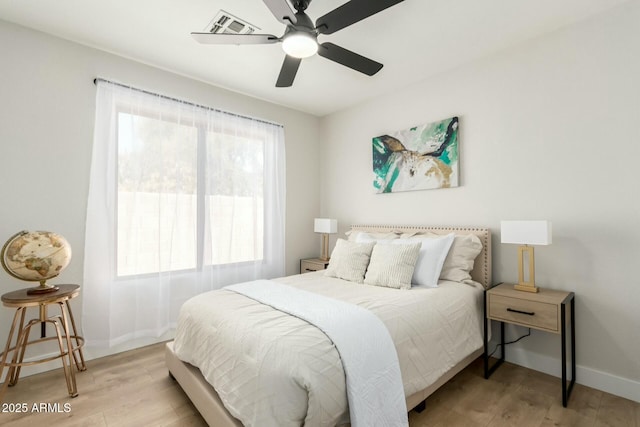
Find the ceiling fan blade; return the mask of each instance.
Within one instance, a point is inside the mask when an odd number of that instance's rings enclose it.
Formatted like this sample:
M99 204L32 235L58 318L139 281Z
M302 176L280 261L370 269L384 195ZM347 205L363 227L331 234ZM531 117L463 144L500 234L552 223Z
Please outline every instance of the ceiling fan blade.
M298 21L295 15L295 11L291 7L289 1L285 0L262 0L265 4L270 10L272 14L276 17L276 19L285 24L294 24Z
M199 32L192 32L191 35L197 42L205 44L234 44L238 45L253 44L266 44L277 43L281 39L273 35L263 34L217 34L206 32L203 33Z
M383 10L403 1L404 0L352 0L348 2L319 18L316 22L316 29L322 34L331 34L335 32L371 16Z
M293 57L286 55L286 56L276 83L276 87L288 87L292 86L294 80L302 59Z
M319 45L318 54L321 56L350 68L370 76L376 74L384 66L382 64L367 58L341 47L329 42L326 42Z

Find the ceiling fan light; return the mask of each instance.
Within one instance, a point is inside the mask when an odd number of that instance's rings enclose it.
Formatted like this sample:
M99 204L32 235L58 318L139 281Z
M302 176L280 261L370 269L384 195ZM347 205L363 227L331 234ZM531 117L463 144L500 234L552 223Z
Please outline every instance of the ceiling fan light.
M286 36L283 41L283 49L287 55L297 58L306 58L312 56L317 53L318 49L317 41L310 35L303 33L294 33Z

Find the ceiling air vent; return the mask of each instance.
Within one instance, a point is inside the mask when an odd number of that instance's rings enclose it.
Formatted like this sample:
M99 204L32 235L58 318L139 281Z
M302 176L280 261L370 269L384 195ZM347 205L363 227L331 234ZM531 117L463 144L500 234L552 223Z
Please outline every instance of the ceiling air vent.
M250 34L260 29L258 27L247 22L221 9L205 29L205 32L208 32L216 34Z

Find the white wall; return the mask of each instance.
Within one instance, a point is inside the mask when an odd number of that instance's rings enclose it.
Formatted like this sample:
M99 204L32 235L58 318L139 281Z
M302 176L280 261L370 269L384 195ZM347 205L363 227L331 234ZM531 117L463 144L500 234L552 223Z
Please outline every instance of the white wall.
M83 273L84 234L89 172L93 133L95 93L94 77L102 77L156 92L225 110L273 121L285 125L287 172L286 273L298 273L300 257L312 256L319 251L319 240L312 230L312 221L320 212L320 202L316 192L319 187L318 139L319 119L310 115L221 89L132 61L0 21L0 243L22 229L39 229L55 231L66 237L73 249L73 258L69 267L53 283L82 283ZM0 343L4 346L14 311L0 306ZM21 289L30 284L15 280L0 270L0 293ZM72 302L77 320L81 318L81 296Z
M640 229L640 168L640 3L635 1L571 27L336 114L325 117L322 122L322 213L339 219L342 231L351 223L395 224L470 225L488 226L493 229L493 269L495 282L517 280L516 246L499 244L499 221L505 219L546 219L553 222L553 245L536 248L536 277L538 285L576 292L578 381L640 401L640 280L638 276ZM461 184L460 188L376 195L372 192L371 137L453 116L460 116L460 148ZM559 375L559 336L534 331L531 337L509 347L511 361ZM524 331L508 329L512 338Z

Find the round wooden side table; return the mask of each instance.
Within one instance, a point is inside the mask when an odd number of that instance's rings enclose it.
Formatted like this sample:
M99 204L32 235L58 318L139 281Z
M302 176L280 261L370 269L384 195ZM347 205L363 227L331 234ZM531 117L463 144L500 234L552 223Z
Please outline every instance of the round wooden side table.
M12 324L4 351L0 356L0 381L5 367L9 368L7 375L0 391L0 403L3 399L8 387L17 384L21 367L43 363L61 358L69 395L74 398L78 395L75 377L74 365L80 372L86 370L82 347L84 343L84 338L78 335L69 301L79 295L80 286L71 284L58 285L59 289L53 292L29 295L26 289L10 292L2 295L1 299L4 306L17 309ZM25 362L24 357L27 346L51 340L58 340L59 353L55 355ZM26 312L29 307L39 307L39 316L25 323ZM41 324L41 333L40 338L28 341L32 326ZM47 316L47 307L58 305L60 314L52 316ZM52 323L57 335L50 337L46 336L46 323ZM14 345L13 338L16 333L16 339Z

